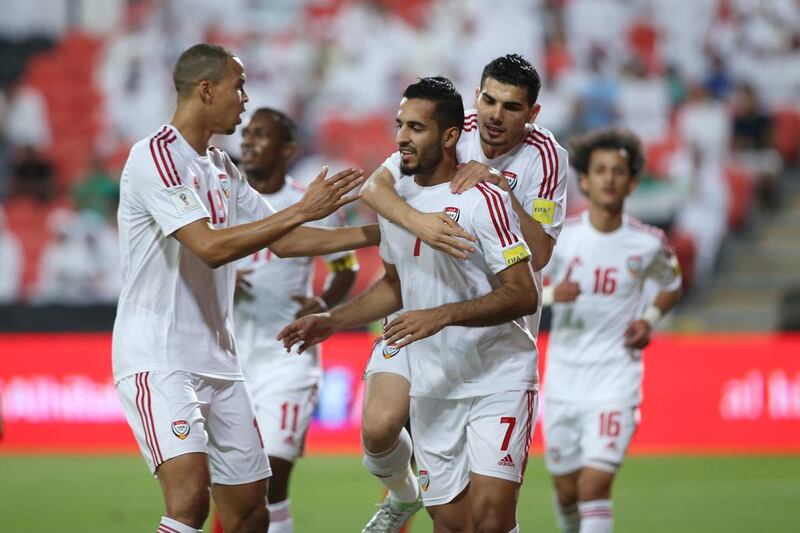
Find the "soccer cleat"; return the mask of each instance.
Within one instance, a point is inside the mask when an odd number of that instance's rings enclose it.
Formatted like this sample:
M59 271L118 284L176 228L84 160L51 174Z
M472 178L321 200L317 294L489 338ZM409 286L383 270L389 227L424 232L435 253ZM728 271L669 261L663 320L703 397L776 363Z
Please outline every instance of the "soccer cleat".
M414 502L405 504L394 501L388 494L376 512L362 531L362 533L399 533L402 527L412 515L422 508L422 502L419 498Z

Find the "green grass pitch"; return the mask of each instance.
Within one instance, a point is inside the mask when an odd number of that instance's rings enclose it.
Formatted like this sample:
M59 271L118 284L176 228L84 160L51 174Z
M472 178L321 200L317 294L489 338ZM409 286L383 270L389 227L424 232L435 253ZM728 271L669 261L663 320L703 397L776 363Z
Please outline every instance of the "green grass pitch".
M771 533L800 532L800 456L738 457L634 457L629 459L620 473L615 488L615 531L656 533L667 532L766 532ZM141 459L133 456L94 457L28 456L0 456L0 531L12 533L22 532L137 533L155 530L162 508L160 492L156 481L149 476ZM318 457L303 459L297 467L293 483L292 503L297 533L357 533L371 514L380 495L378 483L367 474L356 457ZM533 457L528 466L527 478L519 502L519 516L522 532L556 532L551 511L549 483L540 457ZM415 517L412 533L431 531L430 521L423 511Z

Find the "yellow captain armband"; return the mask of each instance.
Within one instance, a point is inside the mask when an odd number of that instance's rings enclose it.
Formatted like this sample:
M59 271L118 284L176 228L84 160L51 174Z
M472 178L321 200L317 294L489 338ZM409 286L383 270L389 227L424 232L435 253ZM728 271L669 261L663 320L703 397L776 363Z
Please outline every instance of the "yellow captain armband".
M554 222L555 208L555 201L537 198L534 201L531 216L536 222L546 225L550 225Z
M327 262L329 272L336 273L346 271L356 271L360 268L355 253L351 253L336 260Z

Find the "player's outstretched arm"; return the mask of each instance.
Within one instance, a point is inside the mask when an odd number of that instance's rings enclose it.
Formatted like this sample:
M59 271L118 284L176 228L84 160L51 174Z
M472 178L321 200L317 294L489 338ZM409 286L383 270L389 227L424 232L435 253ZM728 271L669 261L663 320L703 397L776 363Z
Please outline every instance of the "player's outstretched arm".
M680 288L670 291L661 291L645 312L643 317L630 323L624 334L626 348L643 349L649 344L652 338L652 332L659 319L676 305L680 298L682 290Z
M377 224L363 226L340 228L299 227L268 246L279 257L315 256L357 249L380 244L380 231Z
M297 203L262 220L222 229L215 229L207 219L196 220L174 232L175 238L194 253L210 267L215 268L253 253L268 246L302 224L325 217L359 197L359 195L347 196L347 194L360 185L363 180L361 171L350 169L341 172L330 178L326 178L327 167L313 180L302 199Z
M387 344L395 344L400 348L417 340L431 336L447 326L454 325L473 327L482 327L500 324L536 312L538 303L538 296L529 263L526 259L511 266L496 275L501 285L491 292L479 298L445 305L429 309L402 313L385 328L384 335Z
M384 263L386 272L380 280L354 299L334 309L330 312L304 316L285 327L278 335L277 340L282 341L287 351L300 342L299 353L324 340L337 331L362 326L384 317L401 308L402 302L399 277L393 264Z
M466 259L470 253L474 253L475 249L470 242L476 239L465 231L445 213L423 213L409 206L397 193L394 186L394 179L390 171L381 165L373 173L361 191L364 202L385 218L406 228L431 247L457 258Z

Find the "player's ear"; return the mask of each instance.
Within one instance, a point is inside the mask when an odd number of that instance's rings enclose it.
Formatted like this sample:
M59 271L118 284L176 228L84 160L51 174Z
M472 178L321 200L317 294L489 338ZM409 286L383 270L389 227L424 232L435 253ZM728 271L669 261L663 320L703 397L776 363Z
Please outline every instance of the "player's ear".
M589 193L588 180L588 174L579 171L578 178L578 183L580 191L586 196L588 197Z
M213 101L213 84L208 80L202 80L197 84L196 89L197 93L200 97L201 101L205 104L211 104Z
M529 114L527 122L530 123L534 123L534 122L541 110L541 104L539 103L535 103L531 108L531 110Z
M460 134L461 130L456 127L451 127L444 131L443 142L444 147L449 148L455 147L458 141Z
M628 187L627 195L629 195L635 191L639 184L639 177L635 175L634 176L630 176L629 180Z
M284 160L288 161L293 158L297 151L298 147L297 143L293 142L284 142L281 148L281 154Z
M477 87L475 90L474 107L477 108L478 102L481 92L481 87Z

